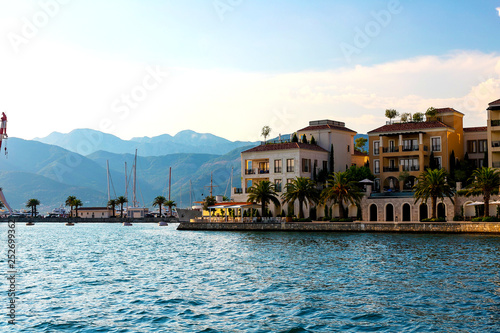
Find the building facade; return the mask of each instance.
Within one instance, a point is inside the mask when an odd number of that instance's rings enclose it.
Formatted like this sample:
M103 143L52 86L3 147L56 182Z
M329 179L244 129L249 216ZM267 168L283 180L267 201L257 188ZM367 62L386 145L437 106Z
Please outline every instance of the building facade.
M489 103L487 110L487 136L488 156L488 163L489 167L500 168L500 99Z
M420 173L433 162L439 168L444 168L449 171L450 165L449 157L453 151L457 158L462 158L464 153L464 143L463 114L451 108L436 109L436 116L424 122L414 122L390 123L368 132L370 149L369 155L371 171L375 175L374 192L391 192L410 191Z

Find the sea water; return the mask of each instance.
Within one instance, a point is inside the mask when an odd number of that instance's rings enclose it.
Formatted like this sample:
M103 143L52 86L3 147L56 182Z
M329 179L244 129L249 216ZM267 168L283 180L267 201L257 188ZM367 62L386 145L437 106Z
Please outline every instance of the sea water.
M14 326L8 323L8 280L2 278L0 302L3 314L0 321L0 332L500 332L500 237L480 235L377 234L361 233L208 232L204 231L175 231L176 225L136 224L129 228L118 224L78 224L71 228L62 224L38 223L34 227L16 224L16 305ZM4 275L7 276L7 223L0 224Z

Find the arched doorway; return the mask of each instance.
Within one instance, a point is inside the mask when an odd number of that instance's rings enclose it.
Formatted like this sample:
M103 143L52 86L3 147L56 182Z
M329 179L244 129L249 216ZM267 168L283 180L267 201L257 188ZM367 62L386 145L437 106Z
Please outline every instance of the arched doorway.
M437 217L440 218L446 218L446 209L445 204L441 202L437 206Z
M394 221L394 209L392 204L387 204L386 207L385 212L386 210L385 219L387 221Z
M419 206L419 210L420 220L421 221L428 218L428 209L427 204L423 203Z
M371 204L370 207L370 211L369 209L370 215L370 221L377 221L377 208L376 204Z
M402 221L411 221L411 208L410 204L406 203L405 203L402 208Z
M384 187L384 191L388 191L397 192L399 191L399 180L395 177L391 176L391 177L386 178L383 185Z

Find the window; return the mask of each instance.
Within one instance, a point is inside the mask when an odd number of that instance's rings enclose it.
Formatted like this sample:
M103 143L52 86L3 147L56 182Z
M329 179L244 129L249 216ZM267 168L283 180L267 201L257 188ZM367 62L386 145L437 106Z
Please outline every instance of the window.
M487 151L487 140L478 140L478 151L481 153L483 153Z
M470 153L476 153L477 151L477 141L475 140L468 140L467 143L467 152Z
M374 160L374 173L376 174L380 173L380 161L378 160Z
M414 151L418 150L418 140L416 139L406 139L404 140L403 141L403 151Z
M305 173L311 172L311 160L309 159L302 159L302 172L307 172Z
M293 181L293 179L288 178L287 180L287 184L294 182Z
M433 159L435 159L435 163L437 167L437 169L441 169L442 167L442 160L441 156L436 157Z
M275 179L274 183L275 185L276 191L278 192L282 192L282 180L280 179Z
M282 173L282 160L280 159L278 160L274 160L274 173Z
M323 170L327 170L328 168L328 161L323 161L322 166L323 164Z
M479 159L478 162L478 167L483 167L484 165L484 159Z
M380 192L380 179L378 178L377 177L374 181L374 191L378 192L379 190Z
M350 152L350 145L347 145L347 152Z
M400 163L403 167L403 171L419 171L419 162L418 158L410 158L406 159L400 159Z
M441 137L432 137L431 140L431 151L441 151Z
M380 142L381 141L377 140L373 142L373 154L375 155L379 155L380 143Z
M294 172L294 159L287 159L287 172Z
M269 173L269 162L260 162L259 165L259 174L264 174Z

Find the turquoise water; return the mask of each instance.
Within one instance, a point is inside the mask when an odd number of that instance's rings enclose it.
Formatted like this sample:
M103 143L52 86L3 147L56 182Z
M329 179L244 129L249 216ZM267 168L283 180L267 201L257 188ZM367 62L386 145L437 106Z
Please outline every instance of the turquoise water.
M19 223L16 228L17 290L16 326L8 325L6 315L1 316L0 331L5 332L310 332L500 332L500 237L465 235L354 234L348 233L303 233L210 232L175 231L176 224L165 227L149 224L126 227L110 224L80 224L70 228L59 224L38 224L32 228ZM0 224L3 242L3 268L7 272L7 224ZM8 307L7 285L2 281L2 308Z

